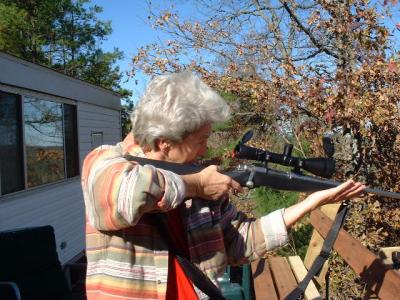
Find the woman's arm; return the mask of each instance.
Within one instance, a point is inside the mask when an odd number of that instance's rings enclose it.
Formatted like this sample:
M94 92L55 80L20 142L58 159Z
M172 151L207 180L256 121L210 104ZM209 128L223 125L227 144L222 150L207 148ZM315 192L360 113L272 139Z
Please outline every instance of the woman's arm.
M125 159L112 145L95 149L85 158L82 171L82 186L86 209L86 215L90 224L95 228L99 230L117 230L136 225L143 214L153 211L167 211L177 206L183 201L185 192L185 185L180 176L170 172L158 169L148 165L142 166L132 161Z
M242 263L248 259L252 260L256 258L261 257L268 251L286 244L288 240L287 230L307 213L325 204L333 203L359 196L363 193L365 186L350 180L334 188L316 192L308 196L305 200L285 209L279 209L264 216L256 220L249 219L242 213L236 211L229 202L222 206L223 220L227 221L223 223L225 241L229 258L232 264Z
M366 187L360 183L357 183L352 180L349 180L336 187L321 191L315 192L308 196L305 200L298 203L285 209L283 214L283 218L287 228L289 228L306 214L319 207L326 204L334 203L339 202L343 200L353 198L361 195Z

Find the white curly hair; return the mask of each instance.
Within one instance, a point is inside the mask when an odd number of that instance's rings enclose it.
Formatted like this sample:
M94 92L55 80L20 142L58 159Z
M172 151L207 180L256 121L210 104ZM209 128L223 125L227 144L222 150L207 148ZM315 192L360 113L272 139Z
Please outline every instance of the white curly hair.
M164 138L173 142L180 142L188 134L194 132L204 125L211 123L226 121L230 116L230 108L223 98L191 72L185 71L186 72L158 76L149 83L143 96L139 101L131 115L132 129L135 140L143 147L149 147L154 150L156 139Z

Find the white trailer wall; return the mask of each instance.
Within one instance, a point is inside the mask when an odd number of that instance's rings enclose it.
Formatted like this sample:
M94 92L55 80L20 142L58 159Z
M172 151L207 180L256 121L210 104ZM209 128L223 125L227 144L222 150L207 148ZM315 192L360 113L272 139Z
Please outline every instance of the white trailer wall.
M77 105L77 114L79 161L81 169L83 159L92 148L92 133L101 133L103 144L115 144L121 140L120 108L120 96L115 93L73 78L64 75L47 68L33 64L0 52L0 90L11 93L46 98ZM58 254L61 262L65 263L81 252L84 248L85 239L84 222L84 206L79 176L5 195L0 195L0 231L18 228L45 225L52 225L55 230ZM30 245L26 245L26 250L29 251Z

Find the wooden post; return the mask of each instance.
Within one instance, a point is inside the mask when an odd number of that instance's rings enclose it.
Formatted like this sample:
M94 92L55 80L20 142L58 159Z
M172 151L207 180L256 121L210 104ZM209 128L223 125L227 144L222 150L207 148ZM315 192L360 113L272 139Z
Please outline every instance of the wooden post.
M366 299L374 293L381 299L386 300L399 299L400 291L400 274L384 264L381 259L369 250L347 232L341 229L337 239L334 244L334 248L338 253L346 262L360 277L363 282L367 284ZM311 222L315 229L323 236L327 235L333 223L330 219L319 210L314 210L311 215Z
M305 258L304 260L304 264L307 269L309 269L314 261L321 251L324 240L322 236L314 229L312 234ZM325 213L330 219L334 220L335 217L339 209L340 204L328 204L321 207L321 211ZM321 286L325 280L325 276L329 266L327 260L323 266L320 273L315 278Z
M296 278L297 282L301 282L305 277L307 273L307 270L304 265L299 256L289 256L287 259ZM306 300L320 300L322 299L317 288L312 280L309 284L305 291L304 296Z

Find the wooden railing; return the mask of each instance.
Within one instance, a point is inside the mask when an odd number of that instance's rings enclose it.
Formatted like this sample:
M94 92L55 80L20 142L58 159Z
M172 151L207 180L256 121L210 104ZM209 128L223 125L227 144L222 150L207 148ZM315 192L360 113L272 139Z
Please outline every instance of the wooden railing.
M368 299L372 296L375 298L392 300L393 299L400 299L400 272L395 270L376 255L370 251L357 240L344 230L342 228L334 245L334 249L359 276L367 286L367 290L364 299ZM252 271L254 291L257 300L266 299L284 299L297 285L305 275L307 263L303 264L299 257L275 257L267 260L259 260L252 263ZM311 215L311 223L314 228L314 233L308 250L314 258L319 251L321 244L315 239L315 234L321 235L322 239L326 237L328 232L332 225L332 220L320 210L314 210ZM305 299L321 299L316 287L312 281L305 293ZM307 253L306 260L311 261L309 252Z

